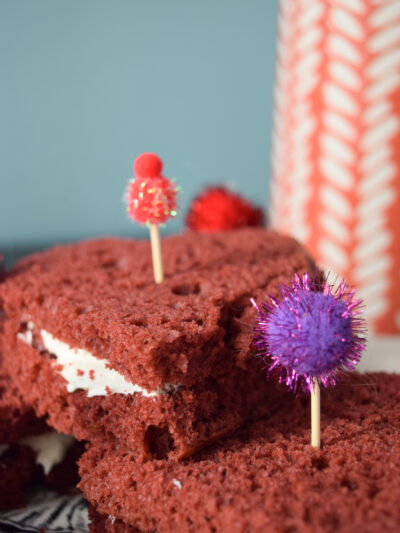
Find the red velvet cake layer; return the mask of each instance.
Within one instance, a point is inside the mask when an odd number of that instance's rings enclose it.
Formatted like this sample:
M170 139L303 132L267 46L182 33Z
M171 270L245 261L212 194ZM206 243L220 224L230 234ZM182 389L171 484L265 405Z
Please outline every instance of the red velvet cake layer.
M125 525L122 521L102 515L96 511L95 507L89 504L89 519L90 523L89 528L90 533L142 533L138 528Z
M25 322L33 322L37 330L44 329L73 348L84 348L99 358L105 358L111 367L120 372L130 381L150 390L169 384L193 384L207 376L220 359L221 352L237 333L231 322L240 318L250 306L249 298L272 291L277 281L286 281L297 271L309 268L309 260L304 251L294 240L263 229L244 229L214 234L191 233L163 239L163 258L165 266L165 281L157 286L153 280L149 241L106 239L56 248L21 261L9 275L0 290L9 321L19 321L19 330Z
M15 393L8 377L1 374L1 367L0 369L0 444L13 443L22 438L40 433L49 429L44 420L37 418L32 409L27 407L22 403L19 395Z
M76 443L67 450L65 457L59 456L59 463L54 448L50 451L48 436L51 431L44 418L38 418L32 408L23 401L22 396L6 371L3 358L3 330L5 315L0 306L0 509L10 509L26 505L26 492L34 484L41 483L56 490L65 492L76 486L78 479L78 475L76 462L84 449L80 443ZM0 268L0 281L5 279ZM47 465L49 471L45 470L43 465Z
M284 406L269 417L249 424L221 443L215 445L188 460L177 463L161 460L138 465L133 455L107 449L89 449L80 460L81 487L85 496L103 517L93 513L92 533L125 533L133 531L166 533L173 532L284 532L351 533L357 531L368 533L396 531L400 530L400 376L384 374L352 374L335 388L322 393L322 450L310 448L310 426L309 397L296 398L288 392Z
M4 339L7 368L25 401L34 406L39 415L47 414L50 422L56 429L99 444L107 439L134 451L138 461L170 455L185 457L206 443L231 431L250 415L259 416L275 402L273 387L266 384L252 347L252 331L255 312L250 303L250 296L260 300L275 292L277 283L288 282L296 272L301 273L313 267L308 255L294 240L263 229L242 229L236 231L213 234L188 233L182 236L167 238L162 242L166 279L160 286L153 282L149 242L112 239L105 239L56 248L30 257L19 263L0 289L7 316L4 326ZM130 386L141 387L145 392L111 394L108 386L103 395L88 396L88 391L71 384L61 374L66 367L49 347L48 338L62 350L76 348L73 357L82 357L82 350L97 361L104 361ZM98 373L93 370L89 378L97 384ZM78 367L74 379L85 372Z
M51 430L43 419L38 419L32 410L20 403L20 398L14 393L9 378L1 374L0 379L0 509L10 509L26 505L26 494L28 489L39 483L61 492L69 491L78 484L78 473L76 463L83 450L82 444L77 443L72 445L63 458L46 473L38 460L38 454L32 446L36 447L31 441L32 437L36 438L42 435L48 435Z

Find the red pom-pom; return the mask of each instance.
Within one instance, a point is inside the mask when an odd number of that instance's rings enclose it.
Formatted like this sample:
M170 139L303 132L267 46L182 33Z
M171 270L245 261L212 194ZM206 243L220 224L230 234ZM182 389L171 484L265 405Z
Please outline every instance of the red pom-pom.
M263 210L252 205L237 194L231 192L222 187L214 187L206 190L193 200L186 221L187 226L191 229L211 232L221 230L229 230L244 226L261 226L263 222Z
M137 177L128 184L128 191L127 206L129 215L136 221L140 223L158 224L166 222L169 218L175 216L177 207L176 202L177 188L173 182L161 176L151 178L147 177L141 178Z
M134 162L133 167L134 176L142 178L152 178L161 175L163 164L161 159L156 155L152 153L143 153L136 158Z

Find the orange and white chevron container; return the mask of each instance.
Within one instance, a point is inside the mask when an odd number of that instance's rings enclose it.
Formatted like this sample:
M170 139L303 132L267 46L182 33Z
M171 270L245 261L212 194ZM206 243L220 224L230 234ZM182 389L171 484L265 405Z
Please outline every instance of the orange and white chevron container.
M358 295L364 299L371 332L378 334L400 335L400 0L282 0L280 4L275 87L274 121L272 137L272 170L269 209L271 226L297 237L324 267L343 276L357 288Z

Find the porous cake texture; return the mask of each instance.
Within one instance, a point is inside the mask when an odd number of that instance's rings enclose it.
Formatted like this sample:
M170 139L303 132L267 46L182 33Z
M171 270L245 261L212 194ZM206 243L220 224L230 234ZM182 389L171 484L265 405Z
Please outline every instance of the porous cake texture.
M24 506L27 502L27 491L35 484L43 484L60 492L69 491L78 484L78 473L76 463L83 450L81 443L74 443L72 438L65 436L58 435L47 425L44 417L38 418L32 408L25 403L7 372L5 368L3 356L3 328L5 316L0 306L0 509L5 510Z
M0 509L11 509L25 505L27 501L26 496L28 489L35 484L42 483L49 487L62 492L67 491L78 484L78 475L76 462L84 449L78 443L69 445L69 438L56 436L57 441L61 438L62 446L52 450L51 445L59 445L44 419L37 418L33 411L22 404L19 396L15 394L8 377L2 374L0 353Z
M142 533L138 528L125 525L122 521L118 520L113 517L109 517L102 515L96 511L95 507L90 504L88 509L89 519L89 529L90 533Z
M0 445L5 444L12 443L20 439L28 436L37 434L49 429L44 419L37 418L33 410L22 403L19 395L15 393L11 384L9 377L2 374L1 361L1 353L0 356Z
M359 530L365 533L400 531L400 376L385 374L360 375L355 373L345 378L337 387L322 393L322 450L310 447L309 397L287 394L285 404L274 414L246 425L224 441L210 447L192 458L179 462L161 460L138 464L132 453L93 447L84 454L80 462L81 489L92 506L91 533L166 533L178 531L184 533L209 533L213 532L252 533L270 532L285 533L352 533Z
M189 456L204 445L234 430L248 417L261 415L272 408L279 395L266 381L252 346L252 335L255 313L249 297L261 300L269 293L276 294L277 283L288 283L293 276L314 268L311 259L295 240L258 228L211 234L188 233L163 239L165 281L159 285L154 284L149 242L108 238L60 247L30 257L18 263L0 289L6 315L4 323L4 354L7 368L24 401L33 406L39 415L48 415L50 424L59 430L99 445L105 440L112 446L123 447L133 452L137 461Z
M35 476L37 468L35 461L35 452L30 448L16 444L18 440L33 434L40 433L46 426L44 421L37 418L32 409L25 406L22 402L20 396L13 387L8 376L4 373L2 355L2 335L4 316L0 301L0 510L24 505L26 501L25 490ZM0 283L4 280L5 275L1 262L2 258L0 254Z
M13 383L5 368L3 353L4 349L3 343L4 337L3 333L4 327L5 315L1 305L1 297L0 299L0 446L6 444L12 443L24 437L36 434L48 429L44 419L39 419L35 414L32 407L23 402L22 397ZM1 282L1 265L0 263L0 284Z

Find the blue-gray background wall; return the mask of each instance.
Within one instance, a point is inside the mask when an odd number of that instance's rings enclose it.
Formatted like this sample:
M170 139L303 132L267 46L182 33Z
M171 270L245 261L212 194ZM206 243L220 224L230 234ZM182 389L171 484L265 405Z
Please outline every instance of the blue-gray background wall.
M264 206L267 202L272 95L274 67L277 0L0 0L0 251L14 247L31 247L103 234L146 235L146 231L128 220L122 200L124 188L130 176L134 157L144 151L154 151L164 159L165 175L176 178L181 186L181 215L164 229L165 233L179 231L188 203L205 184L226 182L250 199Z

